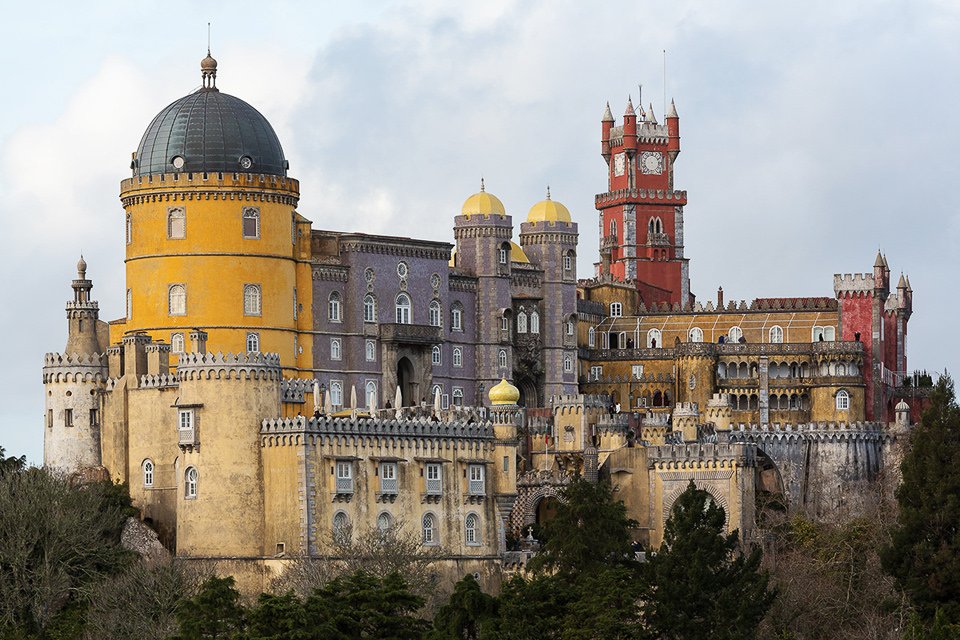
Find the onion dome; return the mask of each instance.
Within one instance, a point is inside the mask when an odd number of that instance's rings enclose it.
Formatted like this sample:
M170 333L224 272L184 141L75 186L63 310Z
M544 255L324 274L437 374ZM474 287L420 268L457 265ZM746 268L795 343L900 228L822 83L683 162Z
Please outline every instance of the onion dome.
M902 398L895 407L895 412L899 413L904 412L909 412L910 408L908 404Z
M571 216L568 209L563 204L551 199L549 187L548 186L546 199L535 204L529 211L526 221L532 223L545 221L548 222L563 222L568 223L572 222Z
M492 405L516 405L519 401L520 397L520 393L518 389L503 378L500 383L491 388L488 394L489 399Z
M87 264L81 253L80 259L77 264L77 270L79 275L81 279L85 277L85 273L87 269Z
M201 61L202 88L168 105L152 121L142 137L131 167L135 176L189 172L227 173L242 172L285 176L288 166L278 137L267 119L253 107L239 98L220 92L215 85L217 62L209 54Z
M500 199L494 195L486 192L483 179L481 179L481 190L467 198L462 207L461 213L465 216L478 215L489 215L494 214L502 216L506 215L505 208Z
M530 263L530 261L522 247L515 243L511 241L510 244L511 245L510 258L511 262L520 263Z

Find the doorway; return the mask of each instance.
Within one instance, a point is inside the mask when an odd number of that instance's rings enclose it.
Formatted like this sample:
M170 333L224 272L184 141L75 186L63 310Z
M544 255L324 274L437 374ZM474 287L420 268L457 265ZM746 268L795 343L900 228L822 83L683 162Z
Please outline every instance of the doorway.
M416 405L419 401L418 394L418 385L415 380L413 364L408 357L401 357L397 364L397 382L401 391L402 401L402 405L407 407Z

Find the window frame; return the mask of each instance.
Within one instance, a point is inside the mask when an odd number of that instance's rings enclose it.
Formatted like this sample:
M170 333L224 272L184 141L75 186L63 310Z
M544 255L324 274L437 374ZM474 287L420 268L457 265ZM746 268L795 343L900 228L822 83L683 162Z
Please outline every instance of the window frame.
M768 331L768 342L772 344L782 344L784 341L784 333L783 328L779 325L773 325Z
M433 345L431 352L431 364L434 366L442 366L442 350L440 345Z
M185 239L186 235L186 220L185 207L168 207L167 212L167 239L176 240ZM175 235L173 225L175 220L180 220L180 235Z
M498 368L503 370L507 369L509 363L508 362L507 354L505 349L500 349L498 353Z
M327 312L328 321L332 323L342 323L343 319L343 298L338 290L333 290L328 295L328 305Z
M342 361L342 342L340 338L336 337L330 339L330 357L331 361Z
M702 343L704 340L704 334L703 330L699 327L691 327L688 331L688 342L693 343Z
M463 364L463 351L461 346L454 346L452 354L452 366L455 368L462 368Z
M261 230L260 207L242 207L241 212L242 239L260 239L261 235ZM248 235L247 224L248 220L254 220L254 235Z
M192 465L187 467L184 474L184 499L189 500L195 500L198 496L199 472L195 466Z
M260 284L250 283L243 284L243 316L257 317L262 316L262 288Z
M368 338L365 342L365 360L368 362L376 362L376 341Z
M173 283L168 285L168 316L187 316L187 291L186 284L182 283ZM182 306L181 310L175 310L174 305L174 296L176 292L178 301Z
M563 367L564 373L574 373L573 360L569 355L564 358Z
M451 331L463 331L463 307L461 303L455 302L451 308Z
M260 337L259 332L247 332L246 337L245 344L246 342L247 353L260 353ZM255 346L255 349L251 349L251 345Z
M363 305L363 319L365 323L377 323L376 297L369 293L364 296Z
M331 404L336 408L343 409L343 382L340 380L333 380L330 382Z
M531 311L529 318L529 328L531 334L540 334L540 313L535 309Z
M622 317L622 302L611 302L609 311L610 317L615 318Z
M481 546L480 529L480 520L478 515L473 512L469 512L464 519L464 540L466 546Z
M405 292L400 292L395 299L395 316L396 324L412 324L413 320L412 301L409 295ZM405 302L401 302L401 298L405 300Z
M734 344L739 343L740 339L744 337L742 329L739 325L733 325L728 329L727 334L728 341Z
M186 337L184 332L172 332L170 338L171 352L175 354L182 354L186 352Z
M844 388L837 391L835 398L835 407L837 411L849 411L850 405L850 394Z
M143 485L146 488L152 488L154 483L155 466L151 459L148 458L143 461L142 468L143 473L142 477Z
M428 321L431 326L440 327L442 326L442 307L440 301L435 299L429 303L428 310Z
M660 329L656 328L652 328L648 330L646 343L648 348L657 348L658 349L663 348L663 344L662 333ZM653 345L654 340L657 342L655 347Z

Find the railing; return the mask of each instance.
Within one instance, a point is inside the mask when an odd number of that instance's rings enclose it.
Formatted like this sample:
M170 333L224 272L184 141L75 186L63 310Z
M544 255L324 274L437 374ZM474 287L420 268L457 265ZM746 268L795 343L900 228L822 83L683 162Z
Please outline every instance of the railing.
M427 478L426 483L426 493L429 495L442 495L442 478L435 478L433 479Z
M352 494L354 485L352 478L346 478L338 477L336 480L336 486L335 484L337 494Z
M381 493L386 494L394 494L398 493L398 480L395 478L381 478L380 485Z
M602 249L608 249L615 248L618 244L617 235L609 235L602 237L600 245Z
M468 483L468 494L477 496L481 495L485 495L485 484L484 479L470 479Z
M442 342L442 328L430 325L386 323L379 324L381 341L390 342L395 342L411 344L438 344Z
M178 441L180 446L193 446L198 445L196 429L191 427L187 429L182 428L178 429Z
M650 232L648 235L648 244L652 246L666 246L670 245L670 238L666 233L662 233Z

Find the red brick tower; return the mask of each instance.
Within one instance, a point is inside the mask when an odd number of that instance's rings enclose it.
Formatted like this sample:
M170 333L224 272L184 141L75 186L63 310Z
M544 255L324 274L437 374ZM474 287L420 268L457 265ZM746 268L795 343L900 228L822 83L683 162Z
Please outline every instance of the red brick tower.
M693 302L689 284L689 265L683 251L683 208L686 203L686 191L673 191L674 163L680 151L679 118L672 101L664 126L657 122L651 105L646 113L640 107L639 117L629 99L621 126L616 126L608 103L602 119L602 154L608 166L608 191L596 196L596 207L600 213L601 262L597 264L598 275L635 282L643 300L648 305L655 302L679 303L686 307Z

